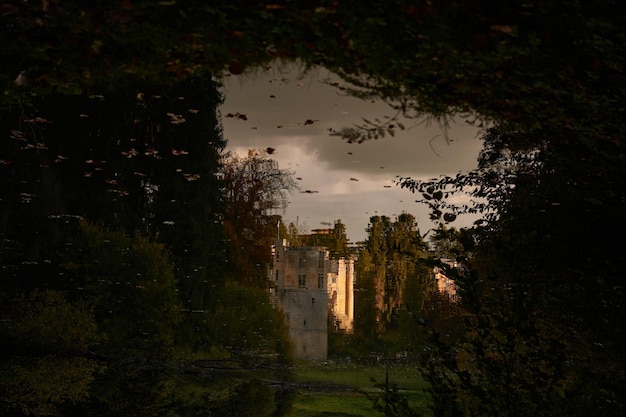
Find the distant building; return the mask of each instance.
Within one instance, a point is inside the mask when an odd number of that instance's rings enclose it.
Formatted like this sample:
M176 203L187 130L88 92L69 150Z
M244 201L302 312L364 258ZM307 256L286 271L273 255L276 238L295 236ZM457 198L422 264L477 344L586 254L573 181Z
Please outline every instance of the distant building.
M435 267L433 271L439 293L447 295L452 302L457 302L459 299L457 288L458 289L456 282L452 279L445 275L445 271L439 267ZM455 260L446 258L440 258L440 261L445 264L452 268L459 269L463 268Z
M301 359L326 359L328 351L328 311L332 311L336 319L335 329L351 332L353 327L354 295L353 285L354 281L354 260L341 258L336 260L329 259L329 251L324 247L314 246L290 247L286 240L279 240L273 248L273 266L270 272L272 285L270 292L273 304L284 312L288 326L290 338L294 348L294 357Z

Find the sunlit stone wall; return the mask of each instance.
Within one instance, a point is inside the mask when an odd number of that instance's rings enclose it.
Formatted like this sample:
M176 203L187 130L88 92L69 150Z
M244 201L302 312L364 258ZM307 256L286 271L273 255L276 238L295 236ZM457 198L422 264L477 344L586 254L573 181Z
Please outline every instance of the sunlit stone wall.
M330 259L330 270L327 280L327 291L329 299L329 306L334 316L336 329L350 333L353 331L354 311L354 284L355 274L354 259L350 258Z

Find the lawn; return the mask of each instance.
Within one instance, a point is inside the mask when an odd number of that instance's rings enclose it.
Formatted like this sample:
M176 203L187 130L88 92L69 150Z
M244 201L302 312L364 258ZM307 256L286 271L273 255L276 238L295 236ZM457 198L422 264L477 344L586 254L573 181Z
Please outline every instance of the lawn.
M372 401L366 397L365 393L374 394L379 391L373 384L385 382L386 366L348 364L344 365L328 364L311 364L301 363L293 368L293 377L296 382L303 384L311 384L310 389L300 389L295 397L290 416L296 417L340 417L375 416L382 415L372 408ZM398 384L399 389L408 397L410 405L422 415L430 415L430 398L424 391L426 385L415 365L403 364L389 366L389 384ZM339 387L335 390L330 389L324 390L318 388L323 384L336 385L344 385L345 389ZM355 387L352 390L346 387Z
M357 393L347 393L343 392L337 393L307 392L299 392L294 399L294 402L289 417L350 417L373 416L378 415L372 408L372 403L363 394Z

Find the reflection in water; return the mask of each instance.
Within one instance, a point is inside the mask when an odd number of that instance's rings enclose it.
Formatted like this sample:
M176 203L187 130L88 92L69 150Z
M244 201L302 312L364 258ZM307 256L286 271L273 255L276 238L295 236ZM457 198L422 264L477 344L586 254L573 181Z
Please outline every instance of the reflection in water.
M290 330L281 311L269 302L267 277L273 261L268 247L278 239L289 239L297 247L325 246L337 258L357 252L353 333L326 331L328 351L345 358L339 369L361 379L371 371L362 364L377 354L389 366L373 400L375 411L408 415L416 402L437 415L624 415L625 374L621 351L625 319L623 273L626 266L622 248L605 235L625 235L624 84L624 16L613 0L530 2L379 2L227 2L121 1L102 7L69 2L1 1L0 122L0 404L2 416L290 415L320 397L299 395L285 379L320 379L319 368L290 368L292 357L309 345L290 344ZM328 67L353 84L347 89L334 79L324 88L301 82L291 94L272 81L272 89L223 113L228 138L223 137L217 110L222 101L212 75L269 66L278 58ZM246 193L237 194L241 177L224 173L226 140L245 136L228 132L234 125L252 134L237 151L260 150L294 172L304 191L293 195L289 223L274 211L268 178L244 176ZM408 146L399 133L416 134L399 114L447 119L460 113L491 124L483 136L478 169L457 175L445 152L469 143L475 156L478 142L465 141L473 132L439 141L439 131L427 133L422 150ZM350 109L326 95L322 109L304 108L302 92L321 93L328 87L369 100L381 97L395 106L395 113ZM396 174L432 209L428 214L440 227L420 231L406 206L388 203L392 198L409 202L388 188ZM493 215L470 231L449 228L463 207L450 207L460 188L490 203L476 209ZM399 362L417 379L411 360L418 361L433 398L416 393L411 402L393 385L392 362ZM430 276L435 266L455 275L461 303L439 292ZM349 247L345 228L328 240L314 227L343 218L360 247ZM288 300L315 305L321 327L322 307L309 295ZM460 261L468 268L449 268L436 257ZM337 132L353 142L372 138L359 146L335 140ZM297 275L297 287L309 285L308 272ZM348 395L334 398L354 405L358 400ZM350 369L348 357L358 359L361 366ZM312 413L329 413L328 407L317 405ZM339 287L329 296L340 304ZM305 221L313 234L299 233ZM424 182L444 172L453 175ZM434 257L428 243L441 252Z
M299 179L301 191L316 191L316 195L293 193L283 220L296 223L305 231L316 229L323 223L341 219L347 226L349 236L353 242L364 241L370 216L376 211L382 214L396 216L404 212L415 214L425 230L429 223L427 209L422 205L416 204L413 197L393 184L397 176L425 179L475 168L477 155L481 147L478 128L470 126L462 120L450 124L447 133L450 142L446 143L445 136L437 123L414 126L417 121L404 120L405 129L396 131L395 136L358 144L350 144L330 134L335 130L363 122L363 118L373 121L395 113L384 101L372 102L341 94L333 84L341 80L322 68L315 68L299 79L300 69L296 66L276 63L267 70L256 70L253 74L226 77L223 89L226 101L220 108L223 115L245 113L247 120L227 117L223 119L224 133L228 150L243 156L251 149L263 149L269 146L276 150L272 155L282 169L291 169ZM459 218L458 225L469 226L476 216ZM308 126L303 122L309 119L318 119L316 123Z

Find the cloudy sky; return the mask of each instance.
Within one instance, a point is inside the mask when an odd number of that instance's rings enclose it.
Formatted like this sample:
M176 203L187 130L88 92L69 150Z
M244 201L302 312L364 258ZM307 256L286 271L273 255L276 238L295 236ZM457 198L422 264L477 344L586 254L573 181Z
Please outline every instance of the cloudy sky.
M447 133L450 142L446 143L442 129L438 126L415 125L415 121L402 121L407 130L397 132L395 137L387 137L358 144L349 144L335 136L330 136L329 129L338 129L362 122L362 117L370 119L392 116L395 112L383 103L373 103L342 95L337 89L325 83L332 76L322 69L313 71L301 77L299 69L271 67L264 71L258 70L254 73L226 77L223 90L225 102L221 109L224 135L228 142L228 150L246 156L249 149L275 148L273 156L281 168L293 171L301 189L289 196L289 204L283 217L286 222L297 222L300 228L306 230L328 227L323 223L332 223L339 218L346 226L349 239L354 242L365 239L370 217L374 215L385 215L394 218L405 211L416 216L422 234L432 226L425 207L414 201L420 197L394 185L393 180L398 176L418 178L432 178L474 168L481 145L477 129L461 121L451 125ZM458 227L469 225L473 219L459 219L453 224ZM225 117L229 113L246 115L247 121L237 117ZM313 194L300 192L306 190L319 191Z

